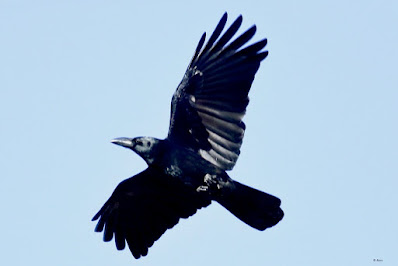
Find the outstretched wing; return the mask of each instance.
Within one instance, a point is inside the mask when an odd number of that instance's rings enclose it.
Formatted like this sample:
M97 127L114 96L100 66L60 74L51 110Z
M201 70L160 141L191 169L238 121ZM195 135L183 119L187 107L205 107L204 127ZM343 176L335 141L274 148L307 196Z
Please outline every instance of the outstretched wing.
M137 259L141 256L146 256L149 248L166 230L171 228L178 223L180 218L187 218L196 213L197 209L207 206L212 202L206 196L183 184L177 180L163 174L157 170L150 167L134 177L125 180L118 185L112 195L92 220L99 220L95 229L96 232L104 232L103 238L105 242L111 241L114 235L117 249L122 251L127 243L132 254Z
M249 101L248 93L261 62L267 55L268 51L261 51L266 45L266 38L245 48L241 48L255 35L256 27L253 26L233 41L229 42L238 30L242 22L242 16L238 17L220 38L227 20L227 13L225 13L204 48L205 34L201 38L191 62L185 74L172 99L171 117L168 138L175 142L198 151L202 157L223 170L229 170L233 168L238 158L245 129L242 119Z

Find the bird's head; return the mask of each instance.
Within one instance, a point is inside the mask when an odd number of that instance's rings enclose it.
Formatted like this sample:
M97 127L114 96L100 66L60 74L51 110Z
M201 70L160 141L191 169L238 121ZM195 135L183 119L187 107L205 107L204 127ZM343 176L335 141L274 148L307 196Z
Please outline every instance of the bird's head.
M147 164L151 164L153 163L157 153L158 149L158 145L160 141L161 140L150 137L145 137L127 138L124 137L120 138L116 138L110 141L113 143L120 146L131 149L144 159L147 163Z

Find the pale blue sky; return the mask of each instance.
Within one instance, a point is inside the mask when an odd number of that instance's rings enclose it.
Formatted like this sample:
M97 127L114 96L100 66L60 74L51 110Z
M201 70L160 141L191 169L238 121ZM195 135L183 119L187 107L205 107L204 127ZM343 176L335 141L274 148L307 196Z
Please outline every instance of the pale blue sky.
M0 155L1 249L0 264L53 266L120 265L317 265L398 265L397 193L398 183L398 72L398 5L396 1L194 1L168 1L146 4L139 1L0 1ZM277 226L263 232L250 228L215 203L170 230L150 249L147 257L135 261L128 250L119 253L113 243L103 243L101 235L93 232L95 224L90 220L120 181L143 170L146 164L136 155L109 142L114 137L146 135L163 138L168 131L170 99L186 68L202 32L211 33L224 12L229 11L229 23L242 13L244 30L255 23L258 28L254 41L267 37L269 56L261 65L250 94L251 102L244 120L247 128L241 155L231 177L281 198L285 217Z

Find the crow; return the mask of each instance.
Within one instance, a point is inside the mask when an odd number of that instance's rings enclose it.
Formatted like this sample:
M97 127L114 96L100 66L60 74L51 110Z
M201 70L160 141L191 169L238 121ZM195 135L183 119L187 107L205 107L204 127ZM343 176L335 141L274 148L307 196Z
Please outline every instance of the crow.
M212 201L216 201L238 218L250 226L259 230L264 230L275 225L283 218L284 214L280 207L281 202L278 198L242 184L231 179L226 172L234 167L239 156L246 125L242 121L249 101L248 94L261 61L267 57L269 51L261 51L268 44L266 39L242 48L255 34L256 26L254 25L234 40L231 40L242 24L241 14L221 36L228 18L225 12L205 46L206 32L202 36L181 82L172 97L170 123L168 136L162 140L151 137L117 138L110 142L132 150L144 159L148 166L146 170L120 183L106 202L92 220L99 220L95 228L96 233L104 231L103 240L107 242L114 238L117 250L123 250L127 244L132 254L137 259L147 255L149 248L169 229L178 223L180 218L187 218L195 214L198 209L208 206Z

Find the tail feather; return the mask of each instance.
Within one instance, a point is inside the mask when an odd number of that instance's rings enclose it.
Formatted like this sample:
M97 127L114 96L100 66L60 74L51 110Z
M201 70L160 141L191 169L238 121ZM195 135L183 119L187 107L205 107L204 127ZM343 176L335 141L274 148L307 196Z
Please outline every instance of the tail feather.
M222 191L223 192L214 199L239 219L252 227L262 231L275 225L283 218L284 214L280 206L281 202L279 198L266 193L231 180L232 181L232 185Z

